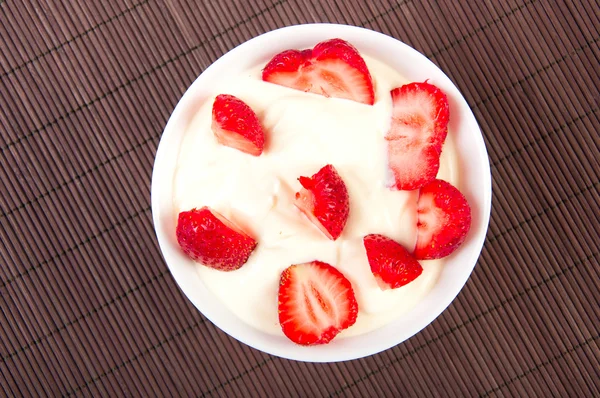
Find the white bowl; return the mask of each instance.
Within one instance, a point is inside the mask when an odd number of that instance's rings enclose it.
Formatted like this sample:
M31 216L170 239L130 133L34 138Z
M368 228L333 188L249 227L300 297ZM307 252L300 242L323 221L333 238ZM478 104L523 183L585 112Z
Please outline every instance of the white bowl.
M194 305L212 322L229 335L250 346L273 355L296 360L315 362L343 361L375 354L403 342L431 323L453 300L467 281L478 259L487 231L491 206L491 176L486 148L478 125L464 98L448 77L423 55L394 38L372 31L352 26L325 24L308 24L288 27L265 33L235 48L220 58L202 73L184 94L167 123L157 151L153 172L151 189L153 218L158 241L168 267L182 290ZM450 128L460 160L460 188L470 203L472 210L472 226L465 242L446 262L434 287L413 309L388 325L362 335L335 339L327 345L306 347L295 344L282 335L274 336L253 328L231 313L204 285L194 267L179 249L175 234L177 216L172 202L173 180L180 145L185 131L199 105L207 99L212 87L220 81L220 77L234 74L268 60L276 53L291 48L312 48L317 42L338 37L350 42L362 53L390 65L410 81L423 81L430 78L447 94L450 105Z

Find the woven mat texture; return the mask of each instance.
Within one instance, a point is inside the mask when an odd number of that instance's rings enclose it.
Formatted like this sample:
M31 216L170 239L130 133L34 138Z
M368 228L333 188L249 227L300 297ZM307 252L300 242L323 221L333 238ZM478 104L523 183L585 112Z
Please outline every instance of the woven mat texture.
M353 397L600 396L599 304L600 166L599 162L600 6L596 1L526 1L256 0L191 1L185 0L0 0L0 396L160 396ZM180 292L160 253L153 228L150 204L150 181L155 152L164 127L179 98L198 75L225 52L256 35L283 26L314 22L333 22L366 27L390 35L416 48L444 70L462 91L479 122L489 152L493 181L493 210L484 250L471 278L452 305L428 327L404 343L376 355L349 362L326 364L299 363L267 355L237 342L208 322Z

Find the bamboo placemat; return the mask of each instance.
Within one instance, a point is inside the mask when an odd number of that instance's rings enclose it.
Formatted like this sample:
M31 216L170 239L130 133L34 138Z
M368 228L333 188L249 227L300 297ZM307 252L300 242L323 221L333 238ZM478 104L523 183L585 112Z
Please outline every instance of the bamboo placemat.
M0 395L191 396L600 396L599 305L599 165L600 7L595 1L363 1L351 0L342 2L299 0L259 1L112 0L100 1L0 0ZM483 253L467 285L449 308L421 333L392 349L364 359L334 364L308 364L279 359L242 345L213 326L181 294L161 257L152 226L149 187L154 156L162 130L177 101L194 79L223 53L256 35L282 26L312 22L334 22L367 27L400 39L426 55L449 75L469 101L485 137L493 173L493 213Z

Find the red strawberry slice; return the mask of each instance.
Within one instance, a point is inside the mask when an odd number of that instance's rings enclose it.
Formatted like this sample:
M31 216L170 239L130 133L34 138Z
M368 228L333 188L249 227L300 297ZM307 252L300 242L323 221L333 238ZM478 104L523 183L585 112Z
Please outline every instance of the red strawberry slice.
M284 334L295 343L305 345L324 344L329 342L341 331L353 325L357 319L358 306L352 286L349 280L334 267L326 263L318 261L308 263L293 265L285 269L281 275L278 296L278 307L279 321Z
M184 253L192 259L209 267L224 271L232 271L238 269L247 262L250 255L258 243L237 226L215 211L205 207L179 213L178 222L176 229L177 240Z
M217 139L220 144L234 148L254 156L259 156L262 152L264 148L265 135L262 127L255 113L246 103L234 96L225 94L220 94L216 98L213 104L212 113L212 129Z
M393 108L391 126L385 138L388 143L388 162L395 179L395 187L400 190L414 190L426 184L435 178L439 169L439 159L446 136L449 114L449 108L446 95L433 84L425 83L411 83L395 89L391 91Z
M457 249L464 241L471 225L471 209L466 199L459 190L447 182L437 179L420 189L417 207L417 241L413 256L418 259L437 259L447 256Z
M275 55L265 67L262 76L262 80L303 91L323 95L327 97L343 98L370 105L374 104L374 91L372 78L364 60L356 48L349 43L341 39L332 39L317 44L313 49L300 50L287 50Z
M300 177L299 180L303 188L295 196L295 205L326 235L329 239L336 240L341 234L349 216L349 197L347 189L343 181L335 169L332 165L326 165L310 178L306 177Z
M421 265L402 245L391 239L382 235L376 234L371 234L364 237L363 240L371 270L382 290L399 288L413 281L422 273L423 269Z

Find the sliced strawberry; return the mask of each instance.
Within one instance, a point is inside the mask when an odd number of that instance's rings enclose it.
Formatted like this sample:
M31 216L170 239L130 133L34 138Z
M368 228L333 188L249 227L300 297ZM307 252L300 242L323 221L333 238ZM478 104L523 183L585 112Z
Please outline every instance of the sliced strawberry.
M416 259L437 259L447 256L457 249L464 241L471 225L471 209L466 199L459 190L447 182L437 179L420 189L417 207L417 237L416 246L413 254Z
M306 177L300 177L299 180L304 189L296 193L295 205L330 239L335 240L340 236L347 221L349 214L349 197L347 189L343 181L335 169L332 165L326 165L310 178Z
M225 94L220 94L216 98L213 104L212 113L212 129L219 143L223 145L231 147L254 156L259 156L262 152L264 148L265 135L262 127L255 113L246 103L234 96Z
M374 91L372 78L364 60L356 48L349 43L341 39L332 39L317 44L313 49L300 50L287 50L275 55L265 67L262 74L262 80L303 91L323 95L327 97L343 98L370 105L374 104Z
M426 184L435 178L439 169L439 159L446 136L449 114L449 108L446 95L433 84L425 83L411 83L395 89L391 91L393 105L391 126L385 138L388 143L388 162L395 179L395 188L402 190L414 190Z
M295 343L303 345L324 344L329 342L341 331L353 325L357 319L358 306L352 286L349 280L334 267L326 263L318 261L308 263L293 265L285 269L281 275L278 296L278 307L279 321L284 334Z
M224 271L232 271L238 269L247 262L250 255L258 243L236 225L215 211L206 207L179 213L176 234L178 242L184 253L192 259L209 267Z
M413 281L422 273L423 269L420 263L400 244L393 240L382 235L375 234L371 234L364 237L363 240L371 270L382 290L399 288Z

